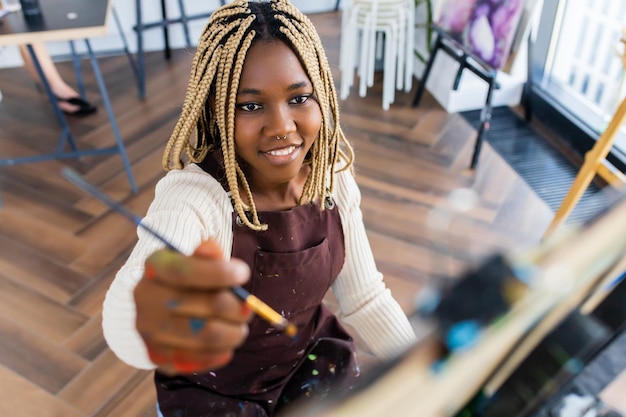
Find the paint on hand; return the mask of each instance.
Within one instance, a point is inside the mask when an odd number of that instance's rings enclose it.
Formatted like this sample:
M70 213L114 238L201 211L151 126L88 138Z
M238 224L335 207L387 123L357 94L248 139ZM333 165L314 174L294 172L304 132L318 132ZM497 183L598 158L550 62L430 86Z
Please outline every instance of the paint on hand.
M164 249L156 252L149 257L147 264L151 264L157 270L161 270L174 271L182 273L188 273L191 269L191 265L187 262L185 258L175 251Z
M195 318L191 318L189 321L190 329L191 327L192 334L196 335L197 334L203 329L206 323L206 319Z
M148 263L148 264L145 265L144 277L149 280L152 280L156 278L156 273L155 269L153 265Z

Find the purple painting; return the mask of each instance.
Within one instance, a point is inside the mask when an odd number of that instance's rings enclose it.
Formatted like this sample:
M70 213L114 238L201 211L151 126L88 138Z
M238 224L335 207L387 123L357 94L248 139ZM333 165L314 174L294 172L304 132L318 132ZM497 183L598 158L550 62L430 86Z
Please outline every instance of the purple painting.
M525 0L444 0L440 17L437 24L455 39L467 47L479 58L487 64L496 69L502 68L505 64L511 50L511 44L516 32Z

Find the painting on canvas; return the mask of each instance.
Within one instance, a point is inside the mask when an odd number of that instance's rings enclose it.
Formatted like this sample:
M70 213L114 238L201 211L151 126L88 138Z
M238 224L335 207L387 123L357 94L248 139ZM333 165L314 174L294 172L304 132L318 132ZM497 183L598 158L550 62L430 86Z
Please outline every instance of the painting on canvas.
M444 0L437 25L464 46L483 62L495 69L499 69L504 66L511 51L512 42L516 33L524 5L524 0Z

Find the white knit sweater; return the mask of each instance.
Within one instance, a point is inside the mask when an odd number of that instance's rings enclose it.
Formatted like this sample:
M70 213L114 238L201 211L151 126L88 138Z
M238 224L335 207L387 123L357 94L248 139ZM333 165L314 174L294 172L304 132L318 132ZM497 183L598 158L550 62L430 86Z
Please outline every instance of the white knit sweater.
M339 209L344 232L346 253L344 265L332 288L341 308L340 319L355 330L373 353L382 359L390 358L410 346L415 341L415 335L406 316L383 282L382 275L377 269L364 227L360 205L360 192L353 176L347 171L337 175L335 192L333 196ZM233 208L227 194L218 181L195 165L190 165L182 170L172 170L156 186L155 198L142 222L168 238L170 242L185 253L191 254L201 241L211 238L216 240L222 248L226 258L230 258L232 242L232 216ZM133 291L143 274L145 258L165 245L138 227L138 242L124 266L120 269L106 295L103 307L103 329L105 338L109 346L121 360L132 366L143 369L153 369L157 366L149 358L144 343L135 326L135 307Z

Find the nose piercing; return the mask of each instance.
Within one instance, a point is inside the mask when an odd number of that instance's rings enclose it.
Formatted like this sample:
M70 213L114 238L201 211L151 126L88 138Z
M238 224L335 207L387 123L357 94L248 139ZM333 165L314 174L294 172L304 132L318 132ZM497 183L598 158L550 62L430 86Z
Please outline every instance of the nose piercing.
M283 136L276 136L276 139L279 140L285 140L287 139L287 135Z

